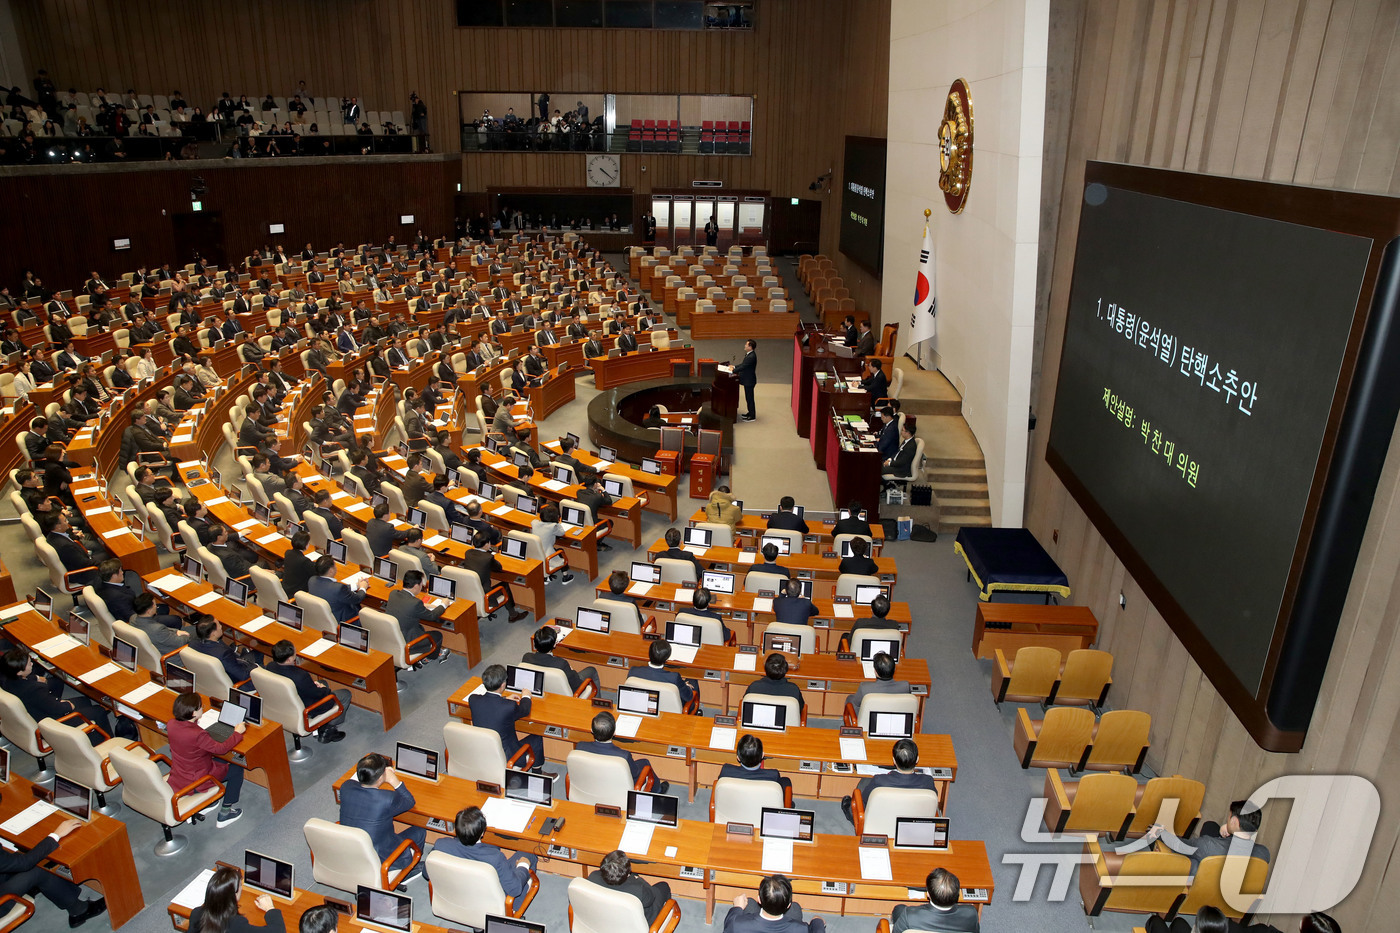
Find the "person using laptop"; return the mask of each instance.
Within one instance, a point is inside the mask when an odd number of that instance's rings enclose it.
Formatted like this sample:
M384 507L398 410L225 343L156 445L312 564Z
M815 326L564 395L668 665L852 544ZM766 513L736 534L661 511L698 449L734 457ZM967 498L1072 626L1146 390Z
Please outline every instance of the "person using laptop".
M702 586L696 588L692 596L692 609L687 613L719 622L722 630L723 643L728 644L731 637L731 633L719 613L709 608L712 600L712 593L706 588Z
M855 538L850 540L851 556L841 559L838 568L840 574L878 575L878 567L875 561L868 556L869 544L864 538Z
M421 623L426 622L438 623L447 606L443 605L430 610L425 605L422 598L425 589L426 577L421 570L409 570L404 574L401 587L390 592L385 611L396 619L406 644L426 635L433 646L432 659L444 663L451 655L450 650L444 647L442 632L436 629L426 630Z
M809 533L809 528L805 520L797 515L795 511L795 499L790 496L784 496L780 499L778 511L770 516L766 527L770 529L788 530L797 531L805 535Z
M330 537L336 540L341 540L343 533L343 523L333 510L332 505L332 494L327 488L316 491L312 500L314 504L310 511L321 517L326 523Z
M554 655L553 651L558 641L558 631L553 625L543 625L532 636L532 651L525 652L522 656L522 663L533 665L537 667L553 668L562 671L565 675L571 691L577 692L585 682L592 681L595 696L601 692L601 682L596 667L590 665L576 672L568 662Z
M423 501L436 505L443 511L445 518L449 524L457 524L461 522L461 513L455 501L446 494L448 478L445 472L434 476L430 484L430 488L423 497Z
M544 554L549 556L555 549L555 541L558 536L565 533L566 529L559 520L560 514L558 506L551 502L541 507L537 517L531 522L530 533L540 538ZM559 571L559 580L566 584L574 580L574 574L568 569L567 564Z
M876 653L871 663L877 678L873 681L865 681L847 701L846 705L854 714L858 712L862 701L865 697L876 694L908 694L913 691L908 681L893 680L897 664L894 658L886 652L881 651Z
M681 530L673 527L666 530L664 538L668 550L658 553L657 559L663 558L690 562L695 569L697 580L701 576L703 569L695 555L681 547L683 538Z
M586 877L589 882L618 890L635 897L641 903L648 926L654 924L671 898L670 885L665 881L650 883L632 872L630 859L620 850L614 850L603 857L598 868Z
M623 759L628 764L634 786L644 769L651 764L648 759L638 759L625 749L615 744L613 740L616 728L616 721L610 712L603 711L595 715L591 722L592 741L579 743L575 746L577 750L601 755L607 755ZM669 783L658 779L650 791L659 794L665 794L669 789Z
M833 525L832 532L833 537L844 534L857 534L872 538L872 534L869 522L860 517L864 507L859 500L852 500L847 506L848 517L839 520Z
M431 851L457 858L486 863L495 870L503 893L510 898L520 897L528 888L531 875L537 864L537 857L530 852L516 853L513 859L496 846L482 841L488 823L479 806L469 806L457 812L454 823L454 835L437 841Z
M228 677L236 684L243 682L249 678L254 665L251 659L254 655L251 651L242 652L223 641L224 630L220 622L210 615L204 614L197 617L193 624L194 634L188 646L220 661Z
M758 901L741 894L735 897L734 906L726 914L723 925L723 933L825 933L825 923L821 917L815 917L809 921L803 921L801 907L793 902L791 883L784 875L776 874L764 877L758 887Z
M76 712L80 714L110 736L113 731L107 710L81 694L63 700L64 682L57 676L48 676L36 673L33 660L24 648L13 648L0 657L0 688L14 695L19 700L36 723L46 718L60 720ZM91 744L97 745L106 740L96 730L87 732Z
M224 866L216 869L208 883L203 904L191 912L188 929L193 933L283 933L285 926L282 914L269 894L259 894L254 902L256 909L262 912L262 925L254 925L240 911L240 895L242 884L240 872L235 868Z
M882 787L936 790L934 779L931 775L916 771L918 760L918 747L912 739L905 738L897 741L892 748L894 770L864 778L858 782L857 789L863 800L868 802L872 792ZM842 798L841 808L848 820L854 822L851 807L851 796Z
M774 652L769 654L764 663L764 677L750 684L745 691L743 698L772 696L797 699L800 711L805 708L805 702L799 687L786 678L789 666L785 655L779 652Z
M540 770L544 759L542 736L535 735L518 736L515 727L516 721L529 719L532 697L526 696L514 701L504 696L503 691L506 680L506 667L493 663L482 672L482 682L485 692L471 696L468 701L472 724L496 732L500 738L503 752L507 760L514 756L523 743L530 746L536 770Z
M369 753L357 761L355 779L342 783L340 794L339 823L366 830L380 860L387 859L404 840L410 840L421 853L426 839L426 827L409 826L399 833L394 832L394 818L412 809L416 802L412 793L396 773L389 759L377 753ZM406 847L391 867L391 871L399 870L412 859L413 851ZM406 881L422 873L423 867L421 861Z
M479 531L473 535L473 547L467 551L461 561L463 567L477 575L483 593L490 593L493 584L491 576L492 572L501 572L504 568L496 556L494 543L483 533ZM507 622L514 623L526 618L529 613L518 609L509 586L504 586L505 604L508 613Z
M336 562L330 555L326 554L317 559L314 566L315 573L308 582L307 592L326 601L336 622L348 621L356 616L364 594L364 590L352 590L350 586L336 578Z
M603 475L593 468L583 467L577 473L580 489L577 500L588 507L596 525L604 521L602 511L613 504L613 498L605 491ZM607 551L613 549L604 539L611 534L613 526L609 523L601 525L597 545L600 550Z
M760 572L774 574L784 577L790 577L790 570L776 562L779 555L779 547L775 544L769 543L762 546L760 553L763 558L763 563L757 563L751 567L750 572Z
M46 836L27 851L0 850L0 892L22 896L36 889L57 907L67 912L69 928L76 928L107 910L104 897L86 901L81 899L82 886L38 866L55 851L64 838L85 825L81 820L67 819L61 822Z
M857 619L852 628L861 629L881 629L899 632L900 623L887 618L891 605L889 598L882 593L874 598L869 605L871 616L867 618ZM850 650L850 633L842 635L840 650Z
M927 875L925 887L929 903L920 905L898 904L893 908L890 919L891 933L904 933L908 930L933 931L940 933L979 933L980 927L976 904L959 904L960 882L956 875L940 866Z
M747 733L740 737L736 747L737 762L724 763L717 778L735 778L747 780L776 782L782 786L786 795L791 787L791 780L775 769L763 768L764 752L761 738Z
M423 546L423 531L415 526L407 531L407 537L400 549L406 554L416 559L421 570L426 575L431 576L439 574L439 567L433 553Z
M315 575L315 562L305 553L310 544L310 533L303 529L292 535L289 550L284 554L281 579L284 591L293 598L299 592L306 591L311 577Z
M474 533L479 533L484 536L488 544L498 544L502 538L499 530L484 518L480 501L472 500L466 504L466 514L464 524L473 529Z
M158 613L158 607L152 594L142 593L135 597L133 612L129 620L130 624L145 634L158 654L162 656L181 649L188 644L189 632L180 627L180 617L168 614Z
M351 705L351 692L347 689L330 690L325 682L315 679L304 669L295 664L295 647L290 640L282 639L273 646L270 661L265 668L270 672L285 677L293 682L300 700L305 708L309 709L333 694L347 712ZM345 722L346 715L344 711L340 716L320 726L316 732L317 741L323 744L338 742L346 736L338 727Z
M196 784L202 789L213 788L209 778L223 782L224 790L216 820L216 827L221 828L239 819L243 813L238 805L244 778L244 769L221 758L239 745L246 730L246 723L240 722L223 742L217 742L197 721L202 711L202 698L196 693L182 693L176 697L173 704L172 719L165 724L169 745L170 769L166 777L167 783L177 792Z
M801 586L799 581L789 579L780 585L779 594L773 599L773 610L775 614L775 621L783 624L810 625L812 618L818 615L818 609L812 601L801 594Z
M387 501L382 501L373 506L373 516L366 524L365 536L371 551L375 557L384 557L394 548L408 540L408 532L397 528L386 518L390 510Z
M631 667L627 676L675 686L679 693L682 706L687 706L698 692L698 681L684 679L676 672L666 669L665 665L673 652L670 644L665 638L650 642L648 653L648 662L647 666ZM612 575L616 577L620 572L616 572Z

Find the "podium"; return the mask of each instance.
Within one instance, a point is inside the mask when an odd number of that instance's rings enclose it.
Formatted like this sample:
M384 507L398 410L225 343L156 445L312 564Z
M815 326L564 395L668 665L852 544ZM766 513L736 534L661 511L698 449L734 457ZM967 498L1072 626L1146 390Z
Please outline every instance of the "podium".
M679 475L684 447L684 438L685 432L683 428L663 426L660 431L660 446L656 453L655 458L662 468L663 473L675 476Z
M720 431L702 429L698 432L696 449L689 461L689 468L691 476L689 496L693 499L708 499L722 470L721 458L722 452L722 435Z
M661 468L663 475L677 476L679 472L680 451L662 449L657 451L654 458Z
M738 378L734 374L720 371L713 360L700 360L699 371L703 375L708 372L713 374L710 402L711 410L719 417L732 421L738 418L739 396L740 388Z

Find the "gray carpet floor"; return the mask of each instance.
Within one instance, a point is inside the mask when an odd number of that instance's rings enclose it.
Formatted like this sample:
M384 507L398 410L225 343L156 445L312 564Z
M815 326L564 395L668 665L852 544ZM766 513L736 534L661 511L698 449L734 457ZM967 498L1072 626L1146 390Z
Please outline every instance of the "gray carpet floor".
M1045 772L1019 768L1012 747L1013 705L997 710L989 692L990 663L975 660L970 649L977 595L947 537L934 543L890 542L885 554L898 560L900 576L895 598L910 603L914 618L908 649L929 661L933 683L923 722L925 732L952 734L961 767L948 804L953 837L985 840L996 879L995 903L983 912L983 930L1057 933L1089 927L1078 897L1076 868L1056 902L1051 902L1053 869L1044 867L1017 900L1020 864L1002 864L1005 854L1074 851L1072 847L1022 842L1021 833L1028 803L1040 794ZM309 744L314 757L293 767L296 799L274 816L265 790L245 784L242 820L220 830L207 821L184 831L191 843L180 856L163 860L152 853L161 833L153 822L123 809L147 908L122 929L136 933L169 932L168 902L196 873L221 859L238 864L247 847L294 862L298 886L331 895L338 893L314 884L302 826L309 817L336 818L330 782L369 750L391 753L397 740L440 748L446 697L481 668L470 669L462 658L403 675L402 721L386 736L376 714L352 708L346 724L347 740L335 745ZM790 407L791 349L788 341L764 341L759 348L758 421L736 425L736 461L728 481L749 508L770 508L786 493L815 511L832 508L825 476L814 467L806 441L796 434ZM47 581L18 522L0 523L0 547L21 594ZM508 626L502 619L482 626L483 664L515 661L525 650L535 619ZM566 879L541 874L542 888L526 917L560 933L568 927ZM586 405L595 393L589 376L578 379L578 399L541 424L542 438L571 432L587 437ZM549 613L571 617L577 605L591 598L591 584L578 576L572 583L548 586ZM815 809L819 833L851 832L835 803L802 803ZM26 929L41 933L67 929L64 914L44 902ZM682 933L705 930L703 903L682 899ZM739 341L704 341L696 355L725 359L743 352ZM874 918L826 918L834 933L873 930ZM417 919L432 923L426 882L410 884ZM601 573L627 568L633 554L618 548L601 556ZM644 513L644 547L661 536L669 524L660 516ZM702 789L694 804L681 803L683 818L706 820L709 792ZM801 310L811 314L795 278L793 261L777 261ZM1110 916L1094 921L1097 930L1128 931L1136 924L1130 916ZM18 773L33 774L33 761L19 752L11 760ZM682 521L696 503L683 499ZM836 721L812 721L835 728Z

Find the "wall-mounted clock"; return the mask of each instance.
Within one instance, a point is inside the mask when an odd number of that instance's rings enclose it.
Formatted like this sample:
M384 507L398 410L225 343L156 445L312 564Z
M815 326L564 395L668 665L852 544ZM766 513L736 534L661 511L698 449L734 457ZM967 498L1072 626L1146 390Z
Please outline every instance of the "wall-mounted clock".
M588 187L620 187L620 157L613 154L594 154L587 157L586 170L586 178Z

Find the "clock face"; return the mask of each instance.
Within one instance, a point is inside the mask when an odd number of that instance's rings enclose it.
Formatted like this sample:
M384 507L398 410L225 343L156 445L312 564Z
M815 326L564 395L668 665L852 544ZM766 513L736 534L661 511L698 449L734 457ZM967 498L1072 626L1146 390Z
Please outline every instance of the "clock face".
M596 154L588 157L586 171L587 185L593 187L618 187L620 183L620 160L618 156L609 154Z

